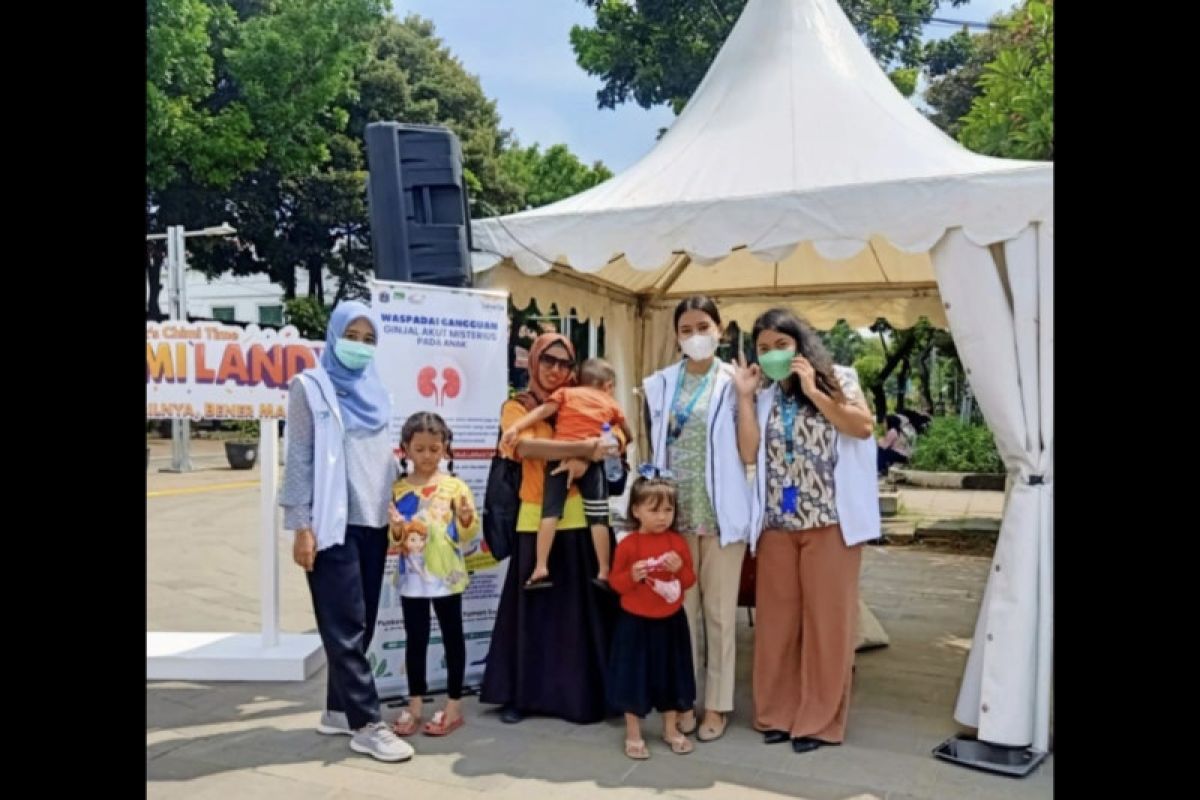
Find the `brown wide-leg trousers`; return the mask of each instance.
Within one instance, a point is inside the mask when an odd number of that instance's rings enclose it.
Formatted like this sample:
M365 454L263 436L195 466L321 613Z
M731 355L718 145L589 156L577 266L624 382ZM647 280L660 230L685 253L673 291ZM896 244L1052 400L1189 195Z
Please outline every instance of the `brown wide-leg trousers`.
M765 530L757 544L756 617L753 674L754 727L759 730L783 730L795 737L810 737L833 743L843 742L848 714L854 652L857 640L858 590L862 546L846 547L838 525L802 531Z

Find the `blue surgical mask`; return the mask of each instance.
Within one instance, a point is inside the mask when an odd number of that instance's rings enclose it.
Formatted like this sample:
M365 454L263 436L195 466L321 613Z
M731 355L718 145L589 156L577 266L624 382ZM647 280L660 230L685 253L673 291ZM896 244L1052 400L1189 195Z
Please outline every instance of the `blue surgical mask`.
M343 338L339 338L335 345L334 352L338 360L347 368L353 370L360 370L365 368L374 357L376 347L372 345Z

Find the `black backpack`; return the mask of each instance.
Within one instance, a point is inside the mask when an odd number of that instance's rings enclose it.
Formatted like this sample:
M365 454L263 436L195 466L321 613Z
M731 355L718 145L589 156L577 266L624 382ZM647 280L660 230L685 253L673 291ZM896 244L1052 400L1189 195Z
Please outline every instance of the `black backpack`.
M485 492L482 525L484 539L493 557L499 562L513 554L515 548L516 527L520 504L519 491L522 475L522 462L503 457L499 452L499 441L502 430L497 437L497 451L491 461ZM514 396L527 410L533 410L539 403L532 394L524 392Z

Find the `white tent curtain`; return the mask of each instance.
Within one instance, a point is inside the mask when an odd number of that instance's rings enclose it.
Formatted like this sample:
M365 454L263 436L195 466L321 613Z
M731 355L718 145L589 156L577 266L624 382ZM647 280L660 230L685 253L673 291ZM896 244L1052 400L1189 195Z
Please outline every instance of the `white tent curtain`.
M1049 750L1053 585L1053 414L1053 288L1052 221L1031 225L1014 238L989 248L972 243L960 228L950 231L932 251L933 263L950 328L976 398L1011 477L1011 488L956 708L955 719L978 730L979 739L997 744Z

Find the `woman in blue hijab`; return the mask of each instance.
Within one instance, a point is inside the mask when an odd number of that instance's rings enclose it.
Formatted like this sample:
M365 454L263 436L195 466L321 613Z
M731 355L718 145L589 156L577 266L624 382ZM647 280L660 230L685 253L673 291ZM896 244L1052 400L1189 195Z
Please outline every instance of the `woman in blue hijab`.
M316 729L321 733L350 735L350 749L387 762L411 759L414 750L382 722L379 699L366 655L375 625L386 555L391 486L398 472L388 428L392 403L373 362L379 328L366 304L347 300L333 310L319 364L295 377L289 387L286 471L279 504L284 507L284 527L295 531L293 558L306 572L316 619L327 658L328 682L326 706Z

